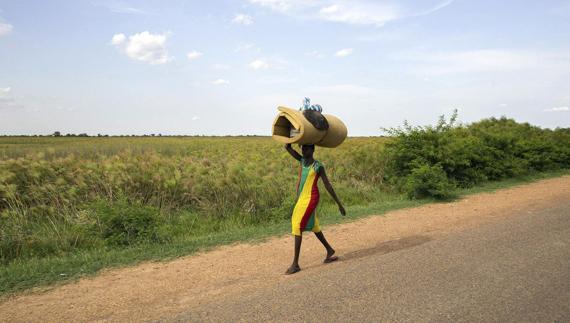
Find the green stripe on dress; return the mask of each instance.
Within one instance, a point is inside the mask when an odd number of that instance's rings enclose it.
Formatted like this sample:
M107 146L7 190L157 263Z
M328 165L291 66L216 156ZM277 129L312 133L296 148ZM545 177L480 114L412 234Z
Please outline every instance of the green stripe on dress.
M301 179L300 179L298 188L297 197L299 197L305 184L307 178L309 173L310 168L304 166L304 161L305 160L301 159L301 166L302 170L301 175Z

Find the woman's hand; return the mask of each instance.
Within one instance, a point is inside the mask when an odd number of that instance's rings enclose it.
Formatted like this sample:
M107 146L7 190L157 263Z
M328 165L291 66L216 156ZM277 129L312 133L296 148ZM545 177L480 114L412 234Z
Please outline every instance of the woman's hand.
M302 156L292 148L291 143L288 143L284 145L286 151L288 151L290 155L294 158L299 161L301 160Z
M345 208L341 205L339 203L339 211L343 217L344 215L345 217L346 213Z

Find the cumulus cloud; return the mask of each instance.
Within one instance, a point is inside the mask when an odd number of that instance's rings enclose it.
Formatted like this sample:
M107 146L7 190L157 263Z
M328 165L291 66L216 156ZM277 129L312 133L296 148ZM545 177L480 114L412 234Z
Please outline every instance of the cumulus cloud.
M6 23L0 21L0 36L2 36L7 35L11 33L13 29L13 25Z
M187 54L187 58L190 60L192 60L200 57L204 54L203 53L195 50L188 53Z
M233 23L247 26L253 24L253 19L251 16L243 14L236 14L232 20Z
M346 57L352 54L353 53L353 49L351 48L344 48L346 49L342 49L336 52L335 55L337 57Z
M191 120L194 121L196 121L200 119L200 117L198 116L193 116Z
M166 46L167 34L153 34L147 31L134 34L126 38L125 34L115 34L112 38L111 43L113 44L127 55L131 59L151 64L152 65L158 65L167 63L172 60L167 51Z
M543 110L546 112L566 112L570 110L568 106L563 106L561 107L555 107L548 109Z
M115 34L112 38L111 43L114 45L119 45L125 42L126 38L125 34L121 33L119 34Z
M268 8L277 12L295 17L307 19L317 19L334 22L357 25L367 25L382 26L389 22L407 18L428 15L444 8L451 4L455 0L429 0L420 2L385 0L249 0L250 3Z
M256 59L258 60L255 60L248 65L251 68L255 70L259 70L266 69L270 68L270 66L265 60L261 59Z
M215 80L211 82L211 84L216 85L228 85L230 82L226 80L220 78L220 79Z

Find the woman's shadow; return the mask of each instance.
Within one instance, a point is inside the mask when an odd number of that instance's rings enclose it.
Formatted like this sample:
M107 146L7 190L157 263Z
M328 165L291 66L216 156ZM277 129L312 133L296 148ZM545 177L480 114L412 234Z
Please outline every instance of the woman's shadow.
M433 239L427 236L417 235L413 235L399 239L378 243L376 246L364 249L354 251L343 254L338 260L343 261L367 257L373 255L382 254L386 254L392 252L414 247L423 244L432 240Z

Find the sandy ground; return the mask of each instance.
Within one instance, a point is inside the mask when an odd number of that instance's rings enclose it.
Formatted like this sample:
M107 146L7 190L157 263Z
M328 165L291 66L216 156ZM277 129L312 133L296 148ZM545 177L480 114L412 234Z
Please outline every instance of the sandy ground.
M326 252L313 235L307 234L303 242L300 264L303 271L290 277L282 274L291 262L293 244L290 236L277 237L260 244L237 244L167 262L151 262L132 267L105 271L97 276L42 292L11 297L0 304L0 322L69 321L142 321L168 318L220 300L227 297L234 298L289 280L293 281L321 273L336 264L321 264ZM434 204L391 212L383 216L374 216L350 223L324 227L323 232L336 250L341 262L365 256L369 252L378 253L377 247L381 245L385 253L424 243L426 239L431 240L441 239L450 233L467 229L499 219L541 209L559 201L570 199L570 175L491 193L473 195L453 203Z

